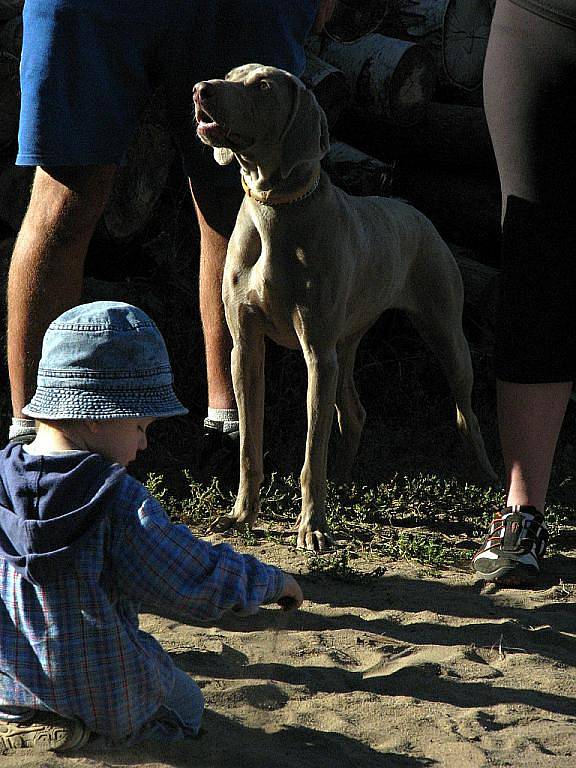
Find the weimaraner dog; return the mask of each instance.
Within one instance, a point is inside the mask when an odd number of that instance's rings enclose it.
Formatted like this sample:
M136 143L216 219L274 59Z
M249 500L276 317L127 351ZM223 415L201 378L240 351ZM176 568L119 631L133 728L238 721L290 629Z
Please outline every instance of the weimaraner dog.
M223 531L239 525L251 527L259 514L259 489L263 478L264 340L266 335L285 347L302 349L308 372L307 407L308 429L304 464L301 473L302 506L298 522L297 547L324 551L333 543L324 512L329 437L335 405L341 437L340 473L347 472L355 457L366 416L353 382L354 356L361 338L386 308L402 308L439 359L457 403L457 424L487 475L495 478L471 404L473 376L469 350L462 328L463 287L459 270L449 250L429 220L405 202L379 197L352 197L333 185L319 163L330 146L326 119L314 96L299 79L280 69L251 64L233 69L224 80L199 81L193 89L198 137L212 148L220 165L238 159L245 194L229 245L223 280L223 296L227 321L233 339L232 370L240 424L240 484L234 510L216 521L211 530Z

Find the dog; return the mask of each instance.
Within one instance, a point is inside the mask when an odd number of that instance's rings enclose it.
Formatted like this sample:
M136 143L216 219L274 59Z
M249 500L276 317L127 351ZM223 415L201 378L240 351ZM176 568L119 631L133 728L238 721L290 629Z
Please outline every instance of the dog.
M405 202L388 198L351 196L333 185L319 163L330 147L327 120L312 92L296 77L278 68L249 64L231 70L225 79L201 81L194 86L193 96L198 138L213 149L216 161L223 165L238 160L245 194L228 247L222 287L227 322L233 339L232 372L240 425L240 482L234 510L215 521L210 530L221 532L237 526L251 527L259 514L259 490L263 475L264 352L266 335L287 348L301 348L307 367L307 440L301 480L302 503L298 522L297 547L324 552L334 544L324 516L328 443L335 406L341 438L338 471L348 473L358 448L366 414L354 386L353 373L356 348L368 328L389 308L403 309L440 361L456 402L457 424L487 476L495 478L471 404L473 374L468 346L462 330L463 287L460 272L450 251L428 218Z

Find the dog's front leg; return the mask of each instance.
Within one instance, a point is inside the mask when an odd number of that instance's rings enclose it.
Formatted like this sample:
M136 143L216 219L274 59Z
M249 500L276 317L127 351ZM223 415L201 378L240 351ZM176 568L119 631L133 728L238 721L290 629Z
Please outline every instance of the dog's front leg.
M234 343L231 359L234 390L239 414L240 438L240 473L238 494L233 511L229 514L220 516L210 527L211 532L222 532L234 527L242 527L251 528L259 513L259 491L263 476L263 458L264 369L265 345L260 323L250 310L245 309L240 325L233 333Z
M329 549L334 543L325 518L326 477L328 445L334 410L338 369L337 357L335 348L317 350L301 339L308 375L307 404L308 429L304 464L301 473L302 508L298 521L297 547L318 551Z

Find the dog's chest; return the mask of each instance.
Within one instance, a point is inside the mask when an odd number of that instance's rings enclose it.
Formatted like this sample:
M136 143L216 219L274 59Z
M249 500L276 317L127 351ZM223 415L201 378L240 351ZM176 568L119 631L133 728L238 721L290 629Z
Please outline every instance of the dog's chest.
M322 283L311 262L311 254L286 232L262 238L257 230L253 230L251 237L239 239L235 243L226 266L226 281L225 301L251 308L257 311L264 321L266 334L284 346L296 346L298 342L294 329L294 317L296 312L308 308L321 306L319 295Z

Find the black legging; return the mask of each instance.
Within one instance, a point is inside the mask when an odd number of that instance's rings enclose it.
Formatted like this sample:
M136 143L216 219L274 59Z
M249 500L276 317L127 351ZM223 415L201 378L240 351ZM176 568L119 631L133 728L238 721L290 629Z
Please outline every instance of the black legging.
M576 380L576 0L555 0L565 15L555 17L554 12L536 13L520 5L538 7L538 0L519 0L520 6L508 0L498 0L492 26L484 71L484 91L486 112L502 185L503 211L502 281L498 310L496 348L496 375L501 380L522 383L539 383ZM546 7L554 7L554 0L547 0Z

